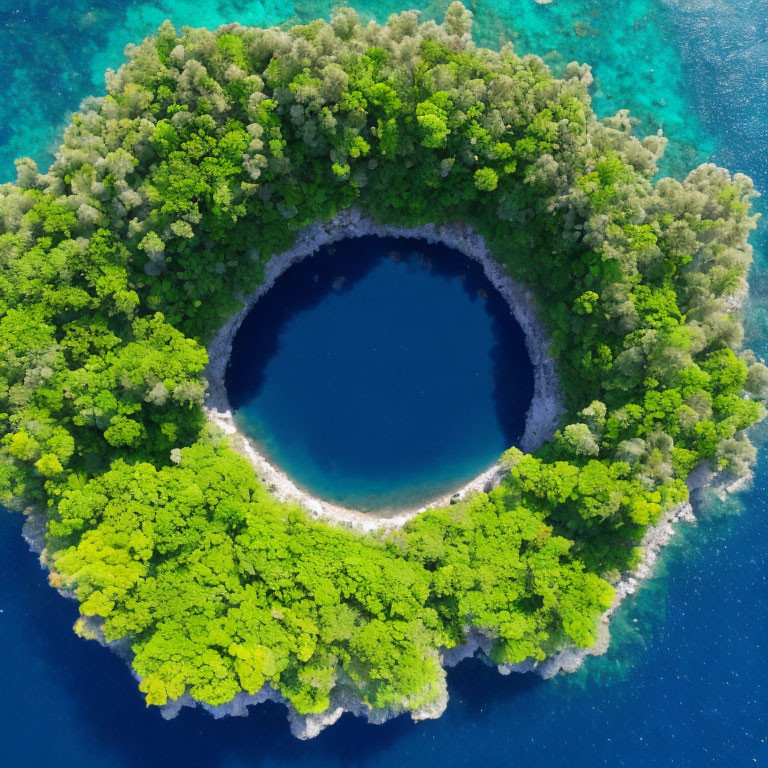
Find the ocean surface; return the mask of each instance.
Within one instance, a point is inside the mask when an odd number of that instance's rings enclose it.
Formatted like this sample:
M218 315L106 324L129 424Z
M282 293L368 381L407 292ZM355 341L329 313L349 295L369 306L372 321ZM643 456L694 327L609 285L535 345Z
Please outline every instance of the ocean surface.
M170 723L146 708L125 666L108 652L71 634L77 608L53 591L20 536L20 517L0 515L0 763L10 768L98 766L102 768L212 767L465 766L538 768L768 766L768 458L762 449L753 489L724 503L698 503L699 523L681 526L652 580L621 607L612 624L613 642L607 655L589 660L578 673L545 682L529 675L504 678L477 662L466 662L448 674L451 702L441 720L414 725L405 718L374 727L347 716L312 742L296 742L289 734L282 709L269 703L245 718L216 721L199 711L186 711ZM573 58L592 63L596 77L594 102L601 115L626 106L638 117L640 131L664 130L671 140L665 172L678 175L708 158L752 176L764 194L768 191L768 6L765 0L558 0L543 6L532 0L478 0L471 4L477 18L476 38L491 46L513 39L519 51L555 52L546 58L556 68ZM13 157L27 153L44 165L68 115L86 94L103 90L103 69L120 65L123 46L148 34L167 16L176 24L213 25L228 22L271 24L329 14L331 2L255 2L251 0L67 0L0 0L0 180L13 178ZM766 226L754 240L757 251L747 323L748 341L762 356L768 354ZM405 6L392 0L353 2L362 13L381 19ZM448 2L408 3L438 17Z
M533 373L523 334L506 303L485 276L481 265L446 247L417 241L367 236L324 247L312 257L292 266L254 306L236 335L225 382L237 425L258 444L261 451L305 490L325 500L362 511L392 512L419 506L454 491L494 464L503 451L520 441L533 391Z

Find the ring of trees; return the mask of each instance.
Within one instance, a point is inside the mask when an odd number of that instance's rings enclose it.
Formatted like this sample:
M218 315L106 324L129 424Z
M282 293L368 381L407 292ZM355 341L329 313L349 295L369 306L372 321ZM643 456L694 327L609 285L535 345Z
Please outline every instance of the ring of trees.
M637 565L644 531L687 497L685 478L701 462L730 474L746 473L755 453L743 431L762 417L768 371L741 345L739 306L751 257L751 180L707 164L683 179L653 181L665 141L660 135L636 139L626 111L598 121L589 104L589 67L571 64L556 78L539 58L477 48L471 40L471 13L453 2L443 24L421 23L413 11L364 26L352 10L293 29L173 29L170 24L129 52L129 63L107 76L107 96L87 100L73 117L53 165L42 175L30 159L18 160L18 182L0 187L0 425L0 491L4 504L28 508L45 521L47 559L53 585L76 594L82 616L75 628L127 647L148 703L162 705L185 694L214 706L270 685L300 713L323 712L341 688L374 709L417 710L440 702L445 686L440 650L464 643L470 629L487 636L495 663L538 662L565 645L590 647L619 575ZM260 280L269 256L291 245L298 230L355 204L381 222L404 224L467 222L484 238L500 263L535 292L569 407L563 427L535 456L512 449L502 458L509 474L499 488L420 515L399 531L364 535L313 520L298 506L279 502L203 416L205 343Z

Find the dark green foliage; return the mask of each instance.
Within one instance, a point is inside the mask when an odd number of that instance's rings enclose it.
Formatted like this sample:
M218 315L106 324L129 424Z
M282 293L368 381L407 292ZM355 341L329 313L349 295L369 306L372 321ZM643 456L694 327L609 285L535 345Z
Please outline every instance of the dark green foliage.
M443 26L420 24L412 12L363 28L352 11L294 29L174 30L169 24L132 51L130 62L110 78L108 96L90 101L74 116L52 169L41 176L30 160L18 160L18 183L0 187L0 482L2 502L45 509L53 582L77 593L82 615L98 617L108 640L127 640L148 702L160 705L185 693L215 705L270 683L302 713L324 710L335 685L352 689L373 707L414 709L438 700L445 683L438 650L461 643L472 626L491 636L496 662L538 661L565 644L592 645L597 619L613 599L607 576L634 566L642 534L688 494L683 480L700 461L736 474L746 472L754 454L743 430L762 417L767 371L748 353L738 353L743 329L732 307L747 287L752 182L707 164L682 181L652 181L664 140L633 138L627 113L597 122L589 104L589 70L571 64L560 81L536 58L475 48L469 37L471 14L454 2ZM551 335L570 414L552 441L533 457L513 449L503 458L510 475L499 489L419 516L401 531L367 537L313 521L298 507L280 503L259 483L252 468L204 424L204 344L261 278L268 257L291 244L300 228L355 204L381 221L405 224L467 222L484 237L501 263L533 289Z

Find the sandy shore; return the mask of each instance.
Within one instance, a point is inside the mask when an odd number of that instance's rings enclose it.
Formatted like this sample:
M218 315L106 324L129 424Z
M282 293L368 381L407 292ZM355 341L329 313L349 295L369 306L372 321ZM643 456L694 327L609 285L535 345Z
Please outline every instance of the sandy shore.
M531 292L511 278L492 256L483 239L467 226L458 224L438 227L432 224L414 228L379 225L356 209L348 209L328 223L312 225L301 232L292 248L273 256L266 267L264 283L244 301L244 307L226 322L208 346L209 362L206 372L209 385L204 409L210 420L227 434L234 449L249 459L261 479L281 500L298 502L313 516L362 531L399 527L428 508L446 504L453 498L461 498L474 491L488 491L500 482L504 473L496 463L464 486L457 488L421 507L390 514L365 513L333 504L313 496L299 487L283 472L269 461L236 426L224 384L224 377L235 335L251 308L290 266L312 255L321 247L345 239L370 235L420 239L432 243L441 243L460 252L481 264L488 279L503 296L524 333L527 348L534 370L534 394L526 416L525 430L519 448L531 454L554 435L564 411L554 360L549 355L549 337L537 318L535 301Z

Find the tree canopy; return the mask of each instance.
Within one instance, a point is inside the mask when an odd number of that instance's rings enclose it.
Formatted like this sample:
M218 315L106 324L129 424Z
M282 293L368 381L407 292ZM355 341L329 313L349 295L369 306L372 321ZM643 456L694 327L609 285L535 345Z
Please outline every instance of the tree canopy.
M17 160L18 181L0 187L0 498L9 506L31 505L45 513L53 583L76 594L82 615L99 619L106 639L127 642L148 703L162 705L185 694L214 705L268 684L281 692L300 714L325 710L336 687L351 690L373 709L413 710L441 699L445 685L439 650L461 644L471 628L490 637L494 662L541 660L565 645L591 646L617 574L636 565L644 531L687 495L685 477L701 462L734 475L746 472L755 455L744 430L762 417L768 370L741 346L743 326L734 308L746 290L753 189L748 177L705 164L682 180L654 179L665 141L660 135L637 139L626 111L599 121L589 105L590 69L573 63L556 79L540 58L474 46L470 11L453 2L442 25L421 22L413 11L363 26L352 10L293 29L228 27L177 31L168 23L129 53L130 61L108 77L108 95L87 100L73 117L52 167L42 175L30 159ZM365 535L312 520L301 507L279 502L203 416L205 342L259 283L269 256L289 246L304 225L325 220L355 204L381 222L406 224L466 222L484 236L498 262L532 289L549 332L569 412L556 436L535 455L504 454L508 476L499 488L420 515L400 531Z

